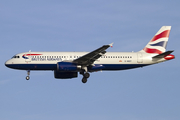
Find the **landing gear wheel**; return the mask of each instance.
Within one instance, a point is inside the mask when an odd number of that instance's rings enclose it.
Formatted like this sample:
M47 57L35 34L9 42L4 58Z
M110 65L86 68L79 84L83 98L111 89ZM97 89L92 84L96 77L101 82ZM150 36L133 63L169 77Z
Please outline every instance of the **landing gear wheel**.
M85 78L89 78L90 76L91 75L87 72L83 75Z
M83 77L82 79L82 83L86 83L87 82L87 78Z
M30 79L29 74L30 76L30 70L27 70L27 75L29 76L26 76L26 80L29 80Z
M26 76L26 80L29 80L31 78L28 76Z

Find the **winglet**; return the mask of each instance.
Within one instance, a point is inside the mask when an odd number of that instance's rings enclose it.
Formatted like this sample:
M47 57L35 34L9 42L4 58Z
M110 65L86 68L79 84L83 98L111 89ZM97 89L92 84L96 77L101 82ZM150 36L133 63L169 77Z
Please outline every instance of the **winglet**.
M112 43L108 45L111 47L113 47L113 43Z

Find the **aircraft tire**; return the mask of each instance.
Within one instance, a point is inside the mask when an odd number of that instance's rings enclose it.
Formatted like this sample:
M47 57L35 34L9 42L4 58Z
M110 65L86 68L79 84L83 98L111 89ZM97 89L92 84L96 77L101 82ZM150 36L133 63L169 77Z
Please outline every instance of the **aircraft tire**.
M26 76L26 80L29 80L31 78L28 76Z
M82 83L86 83L87 82L87 78L83 77L82 79Z
M85 78L89 78L90 76L90 75L87 71L84 75Z

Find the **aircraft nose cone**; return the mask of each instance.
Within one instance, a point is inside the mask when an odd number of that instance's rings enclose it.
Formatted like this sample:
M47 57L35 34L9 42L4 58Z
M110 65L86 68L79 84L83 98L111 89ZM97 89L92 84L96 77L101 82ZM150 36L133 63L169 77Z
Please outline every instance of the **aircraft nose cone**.
M7 61L6 60L5 65L7 68L8 66Z
M9 67L10 63L9 60L5 62L5 66L8 67Z

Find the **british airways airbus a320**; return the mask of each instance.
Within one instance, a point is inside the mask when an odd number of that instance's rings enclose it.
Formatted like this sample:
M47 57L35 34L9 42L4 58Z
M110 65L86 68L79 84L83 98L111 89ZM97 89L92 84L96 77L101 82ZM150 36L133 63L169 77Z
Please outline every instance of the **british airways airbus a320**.
M26 80L30 79L29 75L31 70L53 70L54 72L54 77L58 79L68 79L78 77L78 71L83 77L81 82L86 83L88 78L90 77L90 72L100 71L107 70L123 70L141 67L158 63L173 59L175 58L174 55L170 54L174 51L166 51L166 47L168 40L171 27L172 26L164 26L160 28L160 29L145 47L141 51L137 52L106 52L106 49L112 46L112 44L107 45L103 45L103 46L93 51L88 53L86 52L30 52L32 51L17 54L10 59L11 60L6 61L5 65L10 68L22 70L26 70L27 71L27 75Z

